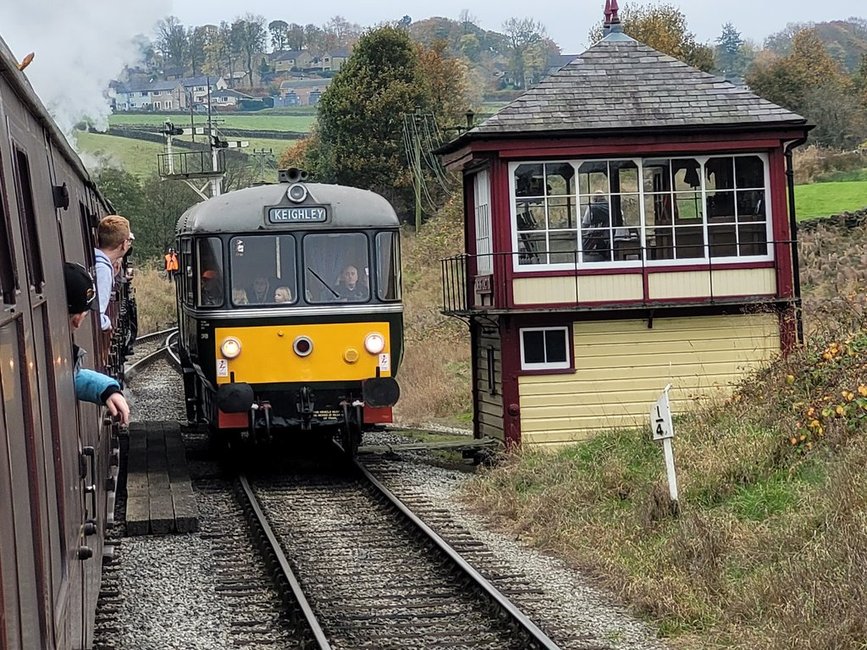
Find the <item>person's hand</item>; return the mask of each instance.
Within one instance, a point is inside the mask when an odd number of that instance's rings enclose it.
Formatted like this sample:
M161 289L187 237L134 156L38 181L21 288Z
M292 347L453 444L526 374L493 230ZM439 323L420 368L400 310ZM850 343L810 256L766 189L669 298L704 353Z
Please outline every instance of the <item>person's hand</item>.
M121 392L111 394L106 400L106 405L111 415L118 418L122 425L128 424L130 412L128 403Z

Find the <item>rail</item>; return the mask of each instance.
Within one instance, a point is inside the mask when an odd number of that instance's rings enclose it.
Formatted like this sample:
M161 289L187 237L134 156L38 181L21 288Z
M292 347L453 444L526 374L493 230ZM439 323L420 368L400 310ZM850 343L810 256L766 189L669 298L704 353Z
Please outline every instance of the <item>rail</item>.
M172 328L142 336L136 339L136 343L142 342L165 337L162 345L156 350L144 356L126 367L124 371L124 379L127 383L136 375L159 359L163 358L167 358L170 363L176 370L180 369L180 359L177 352L177 342L178 332L177 328Z
M353 460L354 466L365 478L397 510L423 535L435 545L444 556L481 591L487 595L512 622L512 629L518 631L529 640L530 645L526 647L538 650L558 650L559 646L552 640L489 581L486 579L438 534L417 516L394 494L357 460Z
M354 461L349 467L355 475L349 482L373 491L371 505L374 511L389 514L384 516L389 520L398 519L395 531L411 530L419 542L412 547L425 549L423 556L434 554L431 562L452 577L448 583L462 585L461 593L469 589L488 609L490 620L503 630L508 630L508 639L503 639L505 647L520 647L529 650L556 650L560 647L550 638L501 592L475 569L453 548L414 513L361 463ZM302 632L299 647L329 648L348 631L338 625L328 611L315 613L313 607L320 595L319 591L309 591L309 601L302 585L305 565L296 557L287 557L283 544L298 542L293 535L285 533L286 522L279 515L272 526L269 520L269 500L262 505L248 478L242 474L238 479L238 495L248 520L274 574L276 586L283 591L289 608L288 616ZM442 627L436 634L444 634L451 631L457 634L466 622L461 618L450 622L445 615L436 617ZM343 488L334 491L327 510L333 514L340 511L339 503L354 492ZM296 507L289 495L282 494L273 502L291 510ZM326 497L318 487L313 490L320 501ZM308 540L302 543L304 548L319 547ZM257 485L257 489L271 489L267 484L269 479L263 477L266 485ZM396 633L403 639L409 630L401 630ZM364 534L356 530L359 539L364 539ZM360 575L364 573L366 563L362 563ZM310 582L316 586L318 578L313 577ZM306 512L305 507L298 506L300 512ZM370 595L361 597L368 603ZM339 473L348 480L345 471ZM342 548L337 541L334 548ZM329 480L326 485L335 485Z
M310 636L320 650L330 650L331 646L296 577L276 535L270 525L245 475L238 476L243 503L243 508L249 520L259 531L259 540L263 546L263 550L279 568L279 576L275 576L279 582L284 582L297 606L296 620L303 619ZM302 647L311 647L308 643Z

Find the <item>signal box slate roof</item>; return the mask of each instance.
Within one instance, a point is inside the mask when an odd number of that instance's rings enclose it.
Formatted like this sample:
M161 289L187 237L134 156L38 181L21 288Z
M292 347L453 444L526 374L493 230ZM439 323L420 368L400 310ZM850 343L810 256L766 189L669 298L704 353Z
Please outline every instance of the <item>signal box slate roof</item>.
M338 229L343 228L398 227L399 221L392 207L386 199L373 192L352 187L312 183L302 183L308 190L307 200L297 204L289 201L286 195L290 182L252 187L230 192L210 198L191 207L181 216L177 224L177 234L234 233L279 229L304 228L321 228ZM289 223L265 228L265 211L267 207L301 207L311 205L329 205L331 216L327 223Z
M595 131L650 130L723 130L733 127L760 126L806 126L805 118L759 97L719 77L703 72L637 41L620 32L613 32L482 123L442 147L438 154L455 150L468 140L546 134L588 135Z

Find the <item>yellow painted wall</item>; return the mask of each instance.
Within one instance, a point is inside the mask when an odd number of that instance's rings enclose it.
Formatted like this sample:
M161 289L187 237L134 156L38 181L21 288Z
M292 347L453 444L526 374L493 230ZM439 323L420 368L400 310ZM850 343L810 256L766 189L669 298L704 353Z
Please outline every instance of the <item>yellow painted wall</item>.
M672 383L671 399L674 413L685 412L697 399L726 393L746 372L759 366L780 352L779 320L775 314L751 314L747 315L705 316L654 319L652 329L648 329L646 320L621 320L573 323L575 371L564 374L529 375L519 377L522 444L560 444L587 438L599 430L647 425L650 409L667 383Z
M642 276L634 274L614 274L612 275L516 278L513 282L514 301L516 305L527 304L573 304L578 301L625 300L642 300Z

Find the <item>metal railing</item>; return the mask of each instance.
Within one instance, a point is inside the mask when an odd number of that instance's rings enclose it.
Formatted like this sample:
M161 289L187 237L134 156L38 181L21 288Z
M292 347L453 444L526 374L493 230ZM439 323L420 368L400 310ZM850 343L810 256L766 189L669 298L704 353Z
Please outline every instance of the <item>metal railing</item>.
M226 169L224 152L220 149L216 153L217 169L214 170L213 152L209 149L198 151L174 151L170 153L158 154L158 169L160 177L204 177L224 174Z
M608 259L585 262L580 250L562 251L504 252L479 255L460 254L441 260L442 282L442 313L450 315L464 315L491 311L528 308L514 302L512 281L526 277L539 277L539 272L545 273L543 277L572 278L575 301L556 303L561 308L578 307L584 305L603 306L606 300L581 301L579 287L582 277L613 275L638 275L642 281L642 298L634 300L614 295L609 302L629 307L657 306L661 300L649 298L648 288L650 276L661 273L702 272L707 274L707 294L694 297L703 303L744 302L743 297L714 295L714 272L734 268L777 267L781 258L795 245L795 240L751 241L752 246L766 246L767 254L750 257L723 257L720 253L731 249L733 244L703 245L705 257L653 259L661 252L659 247L632 246L629 254L637 259L617 259L617 252L609 251ZM757 294L752 301L777 301L780 287L774 294ZM558 267L533 261L549 259L548 255L557 260ZM479 266L492 269L492 273L481 275L476 272ZM537 304L544 304L547 300L540 298ZM488 264L478 262L485 258L489 260ZM713 249L717 249L717 255L709 254Z

